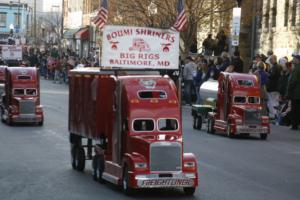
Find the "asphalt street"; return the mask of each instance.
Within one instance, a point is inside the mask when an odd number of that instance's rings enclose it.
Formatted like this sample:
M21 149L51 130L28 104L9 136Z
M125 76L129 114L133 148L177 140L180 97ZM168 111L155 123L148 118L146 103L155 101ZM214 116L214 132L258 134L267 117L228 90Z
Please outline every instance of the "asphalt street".
M199 185L194 197L187 197L181 190L150 190L142 191L132 197L125 196L118 187L110 184L100 184L93 181L91 174L91 162L87 162L85 173L75 172L70 165L70 150L68 138L68 85L53 84L51 81L41 80L41 93L45 116L45 122L43 127L33 126L17 126L11 127L0 123L0 200L61 200L65 199L80 200L84 199L95 200L102 199L106 200L127 199L190 199L213 200L300 200L300 131L291 131L286 127L272 126L272 134L266 142L254 137L247 137L230 139L224 136L207 134L205 130L197 131L192 129L192 120L189 107L183 107L183 123L185 152L192 152L198 157Z

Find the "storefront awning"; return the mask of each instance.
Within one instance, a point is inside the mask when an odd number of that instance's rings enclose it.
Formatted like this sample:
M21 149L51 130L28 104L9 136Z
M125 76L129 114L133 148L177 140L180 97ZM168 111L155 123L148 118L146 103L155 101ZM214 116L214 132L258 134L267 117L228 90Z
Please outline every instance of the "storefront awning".
M75 33L79 31L80 30L82 29L78 28L76 29L69 29L64 32L64 39L74 39L75 35Z
M89 38L89 28L82 28L82 29L78 31L75 35L76 40L77 39L84 40L88 40Z

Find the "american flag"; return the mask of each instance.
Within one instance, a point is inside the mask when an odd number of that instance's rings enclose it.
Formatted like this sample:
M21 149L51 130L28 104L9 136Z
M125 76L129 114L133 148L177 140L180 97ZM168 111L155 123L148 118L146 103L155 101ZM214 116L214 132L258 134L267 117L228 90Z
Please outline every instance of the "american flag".
M107 21L108 15L108 4L107 0L102 0L101 8L100 9L97 14L97 16L93 19L93 23L102 30L104 26Z
M185 27L187 23L187 17L185 13L184 7L184 3L183 0L178 0L177 11L178 11L178 15L176 21L172 27L171 28L171 29L179 32L183 30Z

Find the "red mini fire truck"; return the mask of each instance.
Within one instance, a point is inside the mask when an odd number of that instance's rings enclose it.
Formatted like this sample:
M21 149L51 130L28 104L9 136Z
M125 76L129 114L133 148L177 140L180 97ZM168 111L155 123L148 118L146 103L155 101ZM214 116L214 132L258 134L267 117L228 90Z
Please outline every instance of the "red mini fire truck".
M265 140L270 133L269 118L263 115L261 102L260 85L255 75L242 74L236 73L221 73L221 74L218 80L219 84L218 85L216 107L215 112L208 112L208 127L207 131L210 133L218 132L225 133L230 137L239 134L256 134L260 135L261 139Z
M182 188L186 194L192 195L198 185L197 163L195 156L191 153L184 153L182 138L182 122L179 103L174 82L168 77L157 75L124 75L115 75L111 72L100 71L99 68L84 68L70 71L69 125L72 163L74 169L81 171L85 169L85 160L92 159L93 173L94 179L101 182L107 181L117 185L121 185L125 193L129 194L139 188L164 188L169 187Z
M37 69L33 67L10 67L5 69L5 79L4 94L2 94L2 101L0 105L1 111L1 118L2 122L6 122L7 124L22 123L36 123L42 126L43 122L43 110L40 104L39 77Z

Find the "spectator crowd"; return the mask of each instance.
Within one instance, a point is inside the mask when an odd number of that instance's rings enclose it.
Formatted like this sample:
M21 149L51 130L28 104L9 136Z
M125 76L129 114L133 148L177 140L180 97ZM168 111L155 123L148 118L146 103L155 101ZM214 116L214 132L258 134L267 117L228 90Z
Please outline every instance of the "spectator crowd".
M217 80L221 72L249 73L257 76L261 87L261 102L264 114L269 115L270 119L274 122L281 125L291 126L292 130L298 130L299 118L296 113L300 113L300 55L293 54L291 60L286 57L278 58L271 50L267 52L267 55L262 54L258 54L254 57L252 62L249 67L245 66L244 62L240 56L239 52L235 51L231 57L228 52L224 51L218 56L212 56L212 49L205 47L205 40L203 43L204 49L204 53L200 54L195 57L188 56L185 60L183 67L184 95L184 100L187 105L191 105L192 103L201 104L203 100L199 93L199 89L202 84L210 79ZM211 40L211 35L209 35L207 39Z

